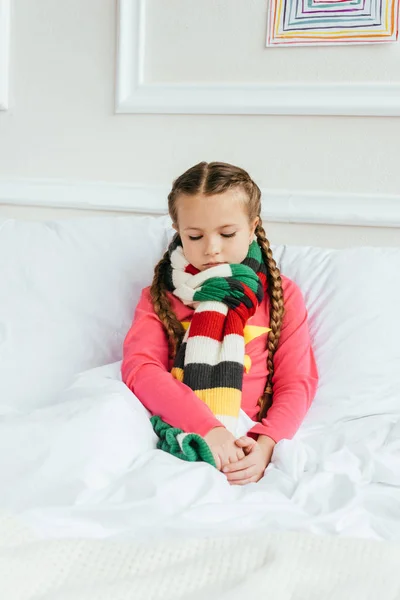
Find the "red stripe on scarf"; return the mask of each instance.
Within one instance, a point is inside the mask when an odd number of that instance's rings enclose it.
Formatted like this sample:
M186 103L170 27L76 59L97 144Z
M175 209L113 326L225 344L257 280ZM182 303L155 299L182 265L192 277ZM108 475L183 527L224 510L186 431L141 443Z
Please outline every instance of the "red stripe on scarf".
M246 296L250 299L253 305L251 308L246 307L244 303L241 303L239 306L232 309L232 312L235 312L240 318L244 326L249 318L254 314L258 306L258 302L257 298L255 294L249 287L242 283L244 292ZM243 333L243 327L242 329L242 335Z
M216 311L204 311L199 313L194 312L190 327L190 337L192 337L200 335L209 337L220 342L223 338L225 333L224 330L226 316Z
M185 273L189 273L190 274L195 275L201 271L195 267L191 264L189 264L185 267L184 271Z
M263 289L265 294L266 288L267 278L265 273L259 272L257 274L259 278Z
M237 335L243 336L243 331L245 323L247 319L243 322L242 316L235 310L230 309L226 318L225 328L224 335L235 334L239 334Z
M204 311L200 313L194 313L191 323L190 330L190 337L201 336L206 336L219 342L223 341L224 335L235 334L243 336L243 329L248 319L254 314L258 304L256 296L252 290L247 286L243 284L244 292L253 303L253 307L249 309L243 303L238 307L229 309L226 317L222 314L216 311Z

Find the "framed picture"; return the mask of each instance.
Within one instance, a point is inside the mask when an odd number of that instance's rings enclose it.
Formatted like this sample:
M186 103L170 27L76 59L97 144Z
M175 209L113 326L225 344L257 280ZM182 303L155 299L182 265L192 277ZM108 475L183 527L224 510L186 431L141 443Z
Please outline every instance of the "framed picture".
M361 44L392 42L398 41L399 19L399 0L269 0L267 36L266 46Z
M10 0L0 0L0 110L6 110L8 107L8 85L9 63L9 40L10 18Z

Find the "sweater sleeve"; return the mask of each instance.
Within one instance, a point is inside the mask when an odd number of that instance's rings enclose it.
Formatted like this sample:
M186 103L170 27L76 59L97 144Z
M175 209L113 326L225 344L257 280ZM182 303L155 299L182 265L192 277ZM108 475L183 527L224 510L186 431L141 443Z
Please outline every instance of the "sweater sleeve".
M149 289L145 288L136 309L132 325L125 339L123 350L123 358L121 370L122 378L124 382L152 414L160 416L165 422L186 432L192 432L204 436L213 428L222 425L215 417L210 409L188 386L174 378L169 372L168 341L164 327L155 312L150 298Z
M308 324L306 307L300 290L294 282L286 279L284 290L285 311L280 338L274 358L273 393L273 403L264 419L250 430L251 433L267 435L277 442L283 439L291 439L299 428L310 406L315 395L318 383L318 373L310 338Z

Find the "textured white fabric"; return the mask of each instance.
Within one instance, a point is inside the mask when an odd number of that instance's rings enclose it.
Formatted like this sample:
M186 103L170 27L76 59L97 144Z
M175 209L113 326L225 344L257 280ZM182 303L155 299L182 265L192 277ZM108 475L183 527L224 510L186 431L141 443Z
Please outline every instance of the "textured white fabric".
M0 523L0 597L9 600L178 600L241 600L245 598L267 597L276 600L342 600L347 597L356 600L398 600L400 596L399 547L392 543L342 539L301 534L284 534L270 533L262 535L200 539L170 540L156 543L142 542L71 540L44 542L39 540L16 521L4 518Z
M318 392L307 419L307 424L334 425L343 420L357 419L375 415L398 414L400 398L400 248L359 248L340 250L333 250L305 247L289 247L281 246L274 249L276 257L284 273L300 286L308 308L311 333L320 376Z
M151 282L153 269L170 237L169 220L164 217L120 217L114 218L91 218L50 222L26 222L9 219L0 225L0 414L58 402L58 395L72 380L73 376L82 371L120 360L123 340L131 321L142 288Z

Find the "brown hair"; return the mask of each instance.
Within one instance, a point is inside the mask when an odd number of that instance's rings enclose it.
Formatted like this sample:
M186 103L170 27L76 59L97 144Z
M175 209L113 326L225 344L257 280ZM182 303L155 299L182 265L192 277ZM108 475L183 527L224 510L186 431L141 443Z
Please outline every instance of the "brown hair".
M269 296L271 308L270 315L270 326L271 330L268 335L268 349L267 364L269 372L264 392L258 402L260 407L258 419L263 419L272 403L274 366L273 357L279 341L284 311L282 284L280 272L273 257L269 242L265 233L260 215L261 209L261 192L259 188L246 171L240 168L226 163L216 162L207 163L202 162L189 169L174 181L172 189L168 196L168 210L173 223L178 224L177 211L177 201L181 193L190 196L200 193L206 196L222 193L230 189L239 188L245 192L247 199L246 205L250 222L259 217L255 233L267 270L267 291ZM172 310L167 294L165 278L170 263L167 251L155 268L153 280L150 291L153 304L156 313L165 327L168 337L171 358L175 356L184 335L184 328Z

